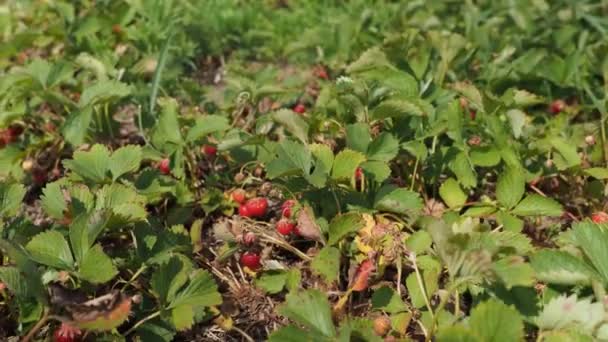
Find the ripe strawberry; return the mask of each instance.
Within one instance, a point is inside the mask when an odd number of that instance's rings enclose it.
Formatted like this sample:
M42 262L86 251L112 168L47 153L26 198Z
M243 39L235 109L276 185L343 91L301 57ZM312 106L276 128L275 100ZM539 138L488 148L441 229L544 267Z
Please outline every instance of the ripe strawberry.
M202 149L202 152L206 155L210 157L215 157L217 153L217 149L215 146L209 145L204 145Z
M268 202L266 198L261 197L257 197L247 201L245 204L250 215L250 217L261 217L265 216L268 206Z
M116 24L112 25L112 31L114 34L118 34L122 33L122 28L120 24Z
M170 169L170 161L168 158L164 158L166 159L161 160L159 164L158 163L158 168L161 173L166 175L170 174L171 170Z
M566 108L566 104L564 100L558 99L559 100L554 100L550 105L550 109L551 113L555 114L559 114L561 112Z
M60 327L54 331L54 342L70 342L77 341L82 334L82 332L77 328L69 325L65 323L61 323Z
M328 74L326 70L323 66L316 67L315 74L318 78L327 80L329 78Z
M45 184L47 179L47 175L45 171L37 169L38 170L33 170L32 174L32 178L35 184L40 185L41 185Z
M361 180L363 176L363 171L361 167L358 167L355 172L355 180L357 181L361 181Z
M259 255L253 252L246 252L241 255L240 261L241 265L249 268L253 270L259 269L261 265L260 260L261 259Z
M476 118L476 111L474 110L470 110L470 116L471 120L475 120Z
M14 124L16 125L11 125L7 130L9 135L13 141L17 138L23 133L24 129L24 127L20 125Z
M281 206L281 212L283 217L290 218L291 216L291 209L296 203L296 201L292 199L288 200L286 200Z
M277 222L276 226L277 232L281 234L282 235L288 235L293 232L295 228L295 224L291 222L287 219L282 219Z
M245 202L246 198L246 194L245 190L241 189L237 189L233 191L232 190L231 197L236 203L242 204Z
M301 114L305 113L306 109L306 108L303 104L299 103L293 108L294 113L295 112Z
M601 211L600 212L596 212L591 215L591 218L593 222L598 223L608 223L608 213Z
M245 217L252 217L252 216L249 210L247 205L245 204L241 204L238 209L239 215Z

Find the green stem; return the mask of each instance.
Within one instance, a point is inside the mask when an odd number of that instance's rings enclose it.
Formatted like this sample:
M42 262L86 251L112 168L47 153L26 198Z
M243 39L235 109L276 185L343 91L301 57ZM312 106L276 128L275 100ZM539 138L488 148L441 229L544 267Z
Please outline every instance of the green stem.
M137 328L146 322L160 316L161 312L159 311L157 311L139 321L135 324L126 332L125 332L123 336L127 336L134 332Z

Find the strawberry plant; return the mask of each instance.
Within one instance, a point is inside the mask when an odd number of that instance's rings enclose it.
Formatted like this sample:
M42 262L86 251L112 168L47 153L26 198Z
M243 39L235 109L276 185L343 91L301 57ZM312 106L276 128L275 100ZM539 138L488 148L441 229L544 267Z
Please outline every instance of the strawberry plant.
M586 341L608 339L606 292L608 285L608 146L607 137L608 51L605 3L591 0L571 1L452 2L274 0L270 1L7 1L0 10L0 339L31 341L499 341Z

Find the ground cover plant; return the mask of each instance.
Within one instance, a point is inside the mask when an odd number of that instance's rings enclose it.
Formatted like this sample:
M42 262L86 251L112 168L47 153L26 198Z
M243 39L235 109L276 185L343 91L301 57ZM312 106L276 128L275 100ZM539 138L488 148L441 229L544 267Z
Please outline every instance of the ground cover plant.
M17 341L608 341L608 146L606 131L608 84L608 2L576 0L453 1L325 0L118 0L112 1L10 0L0 4L0 340Z

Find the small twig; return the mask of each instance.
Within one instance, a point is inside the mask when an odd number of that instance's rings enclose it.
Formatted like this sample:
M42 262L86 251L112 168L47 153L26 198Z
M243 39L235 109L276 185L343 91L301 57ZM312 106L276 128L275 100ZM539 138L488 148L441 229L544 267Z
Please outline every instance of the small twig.
M159 311L157 311L152 314L142 319L136 323L128 330L124 333L124 336L127 336L134 332L137 328L146 322L160 316L161 312Z
M41 318L32 328L28 333L22 340L22 342L29 342L40 329L46 324L49 319L50 308L46 307L45 307L43 312L43 316Z
M247 341L251 342L255 342L255 340L245 332L241 329L236 326L234 326L233 325L232 330L234 330L241 334Z

